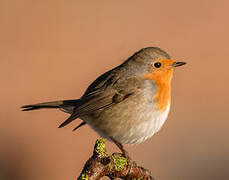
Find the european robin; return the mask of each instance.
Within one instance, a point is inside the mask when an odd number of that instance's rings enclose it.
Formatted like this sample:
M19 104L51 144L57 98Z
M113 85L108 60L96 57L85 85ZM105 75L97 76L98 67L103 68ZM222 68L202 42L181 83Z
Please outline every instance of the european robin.
M74 130L82 126L87 124L101 136L115 143L124 154L128 153L124 149L122 144L137 144L142 142L149 138L159 131L167 118L170 109L171 99L171 81L173 74L174 68L186 64L185 62L176 62L164 51L156 47L148 47L142 49L134 54L120 65L105 73L98 77L87 89L80 99L70 100L63 100L23 106L23 111L27 111L44 108L56 108L72 115L58 127L61 128L78 118L82 120L81 124L77 126Z

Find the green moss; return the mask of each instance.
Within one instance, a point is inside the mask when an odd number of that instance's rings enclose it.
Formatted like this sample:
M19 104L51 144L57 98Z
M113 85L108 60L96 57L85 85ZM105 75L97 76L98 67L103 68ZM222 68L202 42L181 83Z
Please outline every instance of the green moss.
M81 176L77 179L80 180L88 180L89 178L87 174L81 174Z
M113 167L110 163L109 168L109 172L112 172L113 168Z
M119 156L115 155L112 155L112 158L114 162L114 169L117 171L121 171L127 164L127 159L124 157Z
M103 156L108 156L106 149L105 142L105 140L103 139L97 139L96 142L94 150L97 155L100 156L105 157Z

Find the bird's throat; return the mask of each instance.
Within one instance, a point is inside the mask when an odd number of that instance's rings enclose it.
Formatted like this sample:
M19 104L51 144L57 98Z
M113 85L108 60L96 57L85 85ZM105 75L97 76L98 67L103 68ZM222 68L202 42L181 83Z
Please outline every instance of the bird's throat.
M169 104L171 99L171 81L173 73L173 69L171 69L164 71L160 72L156 72L150 73L145 75L144 78L147 79L153 80L156 85L157 89L155 94L154 97L153 97L156 103L156 108L159 110L164 112Z

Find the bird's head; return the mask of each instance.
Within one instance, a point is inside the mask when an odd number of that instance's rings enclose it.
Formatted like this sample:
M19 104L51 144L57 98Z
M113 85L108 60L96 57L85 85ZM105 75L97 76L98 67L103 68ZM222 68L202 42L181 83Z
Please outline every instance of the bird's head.
M171 59L169 55L164 51L159 48L155 47L149 47L141 50L133 55L133 62L134 62L139 65L137 66L142 68L141 69L141 75L144 79L148 80L152 80L154 84L155 83L157 90L154 96L154 98L157 103L157 108L160 110L165 111L170 101L170 97L171 89L170 84L173 74L174 69L179 66L186 64L185 62L177 62Z
M133 61L138 63L141 68L144 72L144 78L154 80L156 84L159 80L161 83L165 82L170 83L173 74L174 68L187 64L184 62L177 62L170 58L170 56L164 51L159 48L155 47L147 47L149 48L144 48L139 51L133 55Z

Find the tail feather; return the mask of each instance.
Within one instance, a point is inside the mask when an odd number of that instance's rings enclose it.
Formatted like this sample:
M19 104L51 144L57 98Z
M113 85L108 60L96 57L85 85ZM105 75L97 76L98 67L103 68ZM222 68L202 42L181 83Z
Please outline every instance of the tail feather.
M77 118L74 114L71 114L71 116L61 124L60 125L58 128L61 128L65 126L70 123Z
M64 101L56 101L54 102L41 103L35 104L22 106L21 108L23 108L22 111L26 111L35 110L43 108L59 108L61 104L62 106L63 102Z
M87 123L83 121L84 122L81 122L78 126L73 129L73 131L74 131L83 126L87 124Z
M78 99L76 100L72 100L56 101L48 102L35 104L22 106L22 111L26 111L42 109L51 108L60 108L62 111L70 113L70 111L72 111L74 107L78 105L79 100Z
M68 124L78 117L77 115L73 113L74 108L78 106L80 104L80 100L78 99L74 100L71 100L57 101L41 103L29 105L22 106L22 111L26 111L42 109L51 108L57 108L63 111L71 114L71 116L58 127L60 128L66 126ZM81 126L84 125L83 123Z
M21 107L22 109L22 111L27 111L40 109L43 108L41 109L46 108L59 108L63 105L63 101L54 101L54 102L38 103L39 104L26 105Z

